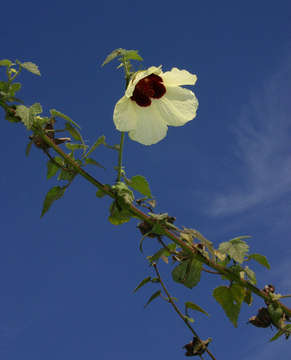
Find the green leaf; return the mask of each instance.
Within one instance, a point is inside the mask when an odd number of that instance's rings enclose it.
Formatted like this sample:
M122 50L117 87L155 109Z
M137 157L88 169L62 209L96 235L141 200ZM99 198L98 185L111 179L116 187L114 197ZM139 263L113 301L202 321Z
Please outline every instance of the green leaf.
M290 336L291 332L291 324L289 324L284 327L284 328L279 330L269 341L270 342L277 340L278 338L284 334L286 335L286 339Z
M25 153L27 157L28 156L29 156L30 151L33 143L33 141L30 141L26 147Z
M49 179L57 174L57 173L60 169L60 168L56 163L51 160L50 159L47 163L47 179Z
M194 323L194 319L186 315L183 315L184 318L189 322Z
M2 59L4 60L0 60L0 66L4 66L9 67L13 65L13 64L10 60L6 59Z
M21 118L22 123L23 122L27 129L31 129L31 127L33 124L33 119L30 114L29 108L23 105L18 105L17 107L16 105L16 110L15 115Z
M156 291L153 295L152 295L144 306L145 307L146 307L155 299L161 295L161 290Z
M256 261L263 266L264 266L268 269L270 269L270 265L267 259L264 255L258 254L252 254L248 256L247 260L251 260L252 259Z
M101 66L103 67L103 66L107 64L113 60L117 57L122 55L123 54L125 50L121 48L120 48L113 50L106 58L102 64Z
M102 65L103 66L108 63L110 62L119 56L126 60L132 60L143 61L143 58L138 54L138 50L128 50L120 48L113 50L106 58Z
M76 150L83 150L85 149L86 151L87 146L83 144L78 144L66 143L65 145L68 149L73 151Z
M245 272L247 276L249 281L254 285L257 283L255 274L253 270L251 270L247 265L244 269L244 273Z
M145 177L144 177L140 175L136 175L126 181L127 185L128 185L133 188L133 189L150 198L152 198L152 197L149 185Z
M210 315L206 312L206 311L196 304L192 302L186 302L185 305L186 309L190 309L201 312L202 313L208 316Z
M50 112L51 116L54 117L59 117L64 119L68 122L72 124L80 129L80 126L69 117L66 115L60 112L55 109L51 109Z
M253 300L252 293L249 289L246 289L245 296L243 301L248 305L250 306L251 305Z
M55 201L61 198L64 194L66 187L54 186L56 187L51 188L46 195L43 205L43 208L41 214L41 218L47 212L53 203Z
M7 93L9 90L9 83L4 81L0 81L0 90L4 92L5 93Z
M147 277L140 282L134 290L133 292L136 293L140 288L146 284L146 283L151 282L151 276L150 276L148 277Z
M116 184L112 186L112 188L118 197L118 204L122 207L130 205L134 200L134 196L132 191L127 187L125 183L121 182L117 182Z
M272 320L272 321L275 325L279 325L278 324L281 319L283 314L283 310L282 309L279 305L272 303L268 305L268 311Z
M245 259L245 257L249 249L248 245L245 241L241 240L244 237L239 237L241 238L236 238L231 240L227 242L224 242L219 245L218 251L222 253L228 254L232 259L241 264Z
M21 67L32 73L40 76L41 75L37 65L31 62L26 62L22 63L18 62Z
M97 147L101 145L105 145L106 144L105 140L105 136L103 135L99 137L92 146L86 154L85 154L84 158L87 158Z
M61 171L57 179L58 181L63 180L63 181L67 181L71 182L76 175L76 172L72 169L71 171L67 170L62 170L61 168Z
M41 113L42 113L43 110L41 105L40 103L36 103L34 104L29 108L30 110L31 115L37 115Z
M143 243L147 235L151 233L151 232L146 233L148 234L143 235L140 241L139 245L139 249L142 254L143 254Z
M143 58L138 54L138 50L126 50L124 54L124 56L128 59L132 60L143 61Z
M202 267L202 263L198 260L194 258L189 260L184 261L174 268L172 272L172 276L173 280L184 285L185 286L189 288L192 288L198 284L200 280L201 273Z
M276 340L284 334L284 331L280 329L269 341L270 342L271 342Z
M17 105L16 107L16 111L15 115L20 117L25 126L29 129L33 126L34 120L36 115L42 112L42 108L40 104L39 103L35 103L30 107L29 108L23 105Z
M163 256L170 256L170 254L166 248L161 248L161 249L154 254L154 255L147 257L147 258L151 263L156 262ZM167 246L169 250L174 251L176 249L176 245L175 243L171 243L167 245Z
M79 131L73 126L72 126L70 122L66 122L65 124L65 128L75 140L80 141L83 145L84 143L83 139Z
M105 169L105 167L95 160L91 158L86 158L84 162L86 163L84 164L89 164L94 165L101 168Z
M20 90L22 85L20 84L22 83L12 83L10 86L10 95L13 96L14 96L15 93Z
M105 196L105 193L100 189L96 192L96 196L99 198L101 198Z
M108 218L111 224L116 225L120 225L129 221L130 221L132 215L131 214L128 210L123 208L119 205L117 201L115 201L111 204L110 209L110 214L109 218Z
M237 326L237 322L240 311L241 304L245 297L245 291L242 287L237 284L232 284L230 287L222 286L216 288L213 292L213 296L215 299L222 307L227 316L236 328Z

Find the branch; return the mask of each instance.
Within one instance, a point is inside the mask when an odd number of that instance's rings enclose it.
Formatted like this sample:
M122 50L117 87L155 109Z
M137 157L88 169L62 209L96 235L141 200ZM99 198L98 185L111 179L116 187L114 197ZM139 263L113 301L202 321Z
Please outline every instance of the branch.
M164 284L162 280L156 263L153 263L153 266L160 283L162 287L168 298L168 301L172 306L180 318L184 321L186 325L192 333L197 339L198 341L202 343L202 341L196 332L193 328L189 323L189 322L184 316L179 309L175 303L172 299L172 298ZM213 360L216 360L213 354L206 348L205 350L208 354Z
M220 265L204 256L195 248L185 242L179 237L165 227L163 229L163 235L167 237L178 245L189 254L196 257L200 261L220 274L224 276L231 281L234 281L243 287L248 289L255 294L260 297L265 301L273 303L280 307L288 317L291 317L291 309L281 303L277 300L272 299L265 293L248 281L240 278L241 277L230 270ZM111 190L111 188L103 184L97 180L80 167L78 163L61 150L48 136L40 132L39 135L43 140L46 143L56 151L66 161L83 177L107 195L116 200L118 200L118 196ZM128 209L132 214L134 216L148 223L153 226L155 223L154 219L137 208L133 204L129 204Z

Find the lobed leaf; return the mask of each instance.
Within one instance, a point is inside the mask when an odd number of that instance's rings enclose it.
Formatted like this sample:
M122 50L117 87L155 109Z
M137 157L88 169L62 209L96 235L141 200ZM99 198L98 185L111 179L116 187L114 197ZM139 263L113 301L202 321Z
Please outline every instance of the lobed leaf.
M21 118L21 120L27 128L27 129L31 129L33 125L35 118L36 115L42 112L42 107L39 103L35 103L30 107L29 108L23 105L17 105L15 115Z
M34 74L39 76L41 75L37 65L31 62L24 62L22 63L18 61L17 62L21 67Z
M29 108L23 105L18 105L16 108L16 110L15 115L21 118L22 123L23 122L27 129L31 129L31 128L33 124L33 118L31 118Z
M202 267L203 263L198 260L194 258L182 262L172 270L172 277L174 281L180 283L189 288L192 288L198 284L200 280Z
M249 247L247 243L241 239L246 237L239 237L241 238L236 238L229 241L228 242L224 242L219 245L218 251L225 254L229 255L232 259L241 264L245 259L245 257L249 249Z

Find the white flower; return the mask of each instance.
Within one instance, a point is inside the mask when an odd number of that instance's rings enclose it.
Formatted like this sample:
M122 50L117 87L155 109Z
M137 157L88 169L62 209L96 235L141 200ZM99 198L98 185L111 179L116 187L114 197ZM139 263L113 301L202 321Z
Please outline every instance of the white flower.
M175 68L167 72L163 72L161 68L153 66L144 71L140 71L134 74L129 83L125 94L117 103L114 110L113 118L116 128L120 131L128 131L131 139L146 145L156 144L166 136L168 126L181 126L191 120L196 116L196 112L198 105L198 101L194 94L191 90L180 87L180 85L194 85L197 79L196 75L190 74L188 71Z

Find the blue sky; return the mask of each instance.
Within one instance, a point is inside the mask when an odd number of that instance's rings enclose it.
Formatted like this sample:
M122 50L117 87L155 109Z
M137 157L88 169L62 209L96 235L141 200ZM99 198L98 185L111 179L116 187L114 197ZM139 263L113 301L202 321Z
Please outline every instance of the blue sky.
M157 211L177 216L177 224L195 228L216 244L239 235L250 235L251 252L266 254L271 264L271 271L256 267L259 288L272 282L279 293L291 293L290 266L291 154L290 150L291 32L291 5L289 1L183 1L129 1L38 2L29 0L25 2L4 3L1 7L1 57L38 63L42 74L40 78L26 73L22 75L23 88L20 95L27 105L40 101L45 111L55 108L67 114L82 126L84 138L90 145L103 133L111 145L119 142L119 134L113 127L112 114L115 103L123 94L124 84L122 72L116 69L116 63L101 68L101 64L108 53L117 48L138 49L144 58L144 67L163 65L164 71L177 67L197 74L198 80L193 90L199 100L198 117L181 128L169 128L167 137L156 145L145 147L126 138L124 160L128 176L141 174L147 177L158 202ZM75 359L173 359L183 358L182 346L191 340L190 334L168 305L159 299L144 310L143 305L156 287L147 286L134 295L132 291L140 280L152 273L138 249L139 237L134 220L120 227L113 227L107 220L110 199L96 199L93 186L78 178L63 199L57 202L44 218L39 218L44 195L55 183L53 179L46 181L45 157L35 147L27 159L24 153L28 135L23 127L4 121L1 110L1 218L0 266L1 280L0 305L0 355L2 360ZM211 314L210 318L195 313L195 328L202 338L213 337L211 350L218 359L265 360L288 358L290 344L281 339L275 343L267 343L275 332L253 328L245 322L264 304L256 299L254 307L243 307L238 329L234 328L210 295L211 289L223 283L204 274L198 287L191 291L169 281L170 266L161 265L161 270L173 295L177 297L181 305L187 300L196 302ZM109 183L116 179L113 167L117 162L115 153L100 148L94 155L108 170L92 168L91 173L102 182ZM153 240L145 240L145 255L151 255L158 247Z

